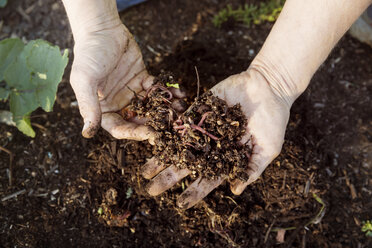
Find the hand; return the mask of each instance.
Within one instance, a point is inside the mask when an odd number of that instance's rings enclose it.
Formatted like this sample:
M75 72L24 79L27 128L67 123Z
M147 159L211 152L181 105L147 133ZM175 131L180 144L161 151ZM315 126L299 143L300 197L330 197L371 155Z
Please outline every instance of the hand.
M213 94L225 100L229 106L240 103L243 111L248 119L247 133L240 142L245 143L252 135L253 153L249 165L248 172L250 176L248 181L244 182L237 180L231 182L231 189L234 194L241 194L247 185L251 183L257 179L272 160L280 153L284 138L285 131L289 116L290 104L278 94L264 76L258 71L254 69L250 69L240 74L231 76L218 84L212 89ZM142 174L146 178L151 180L148 186L148 192L152 195L157 195L170 188L191 172L187 169L178 170L174 165L164 169L164 165L158 162L153 158L144 165ZM223 174L218 180L197 179L178 197L178 205L183 208L188 208L193 206L207 195L224 181L226 177Z
M104 29L77 36L74 51L75 58L73 63L70 81L77 98L80 112L84 120L83 137L90 138L95 134L101 124L111 135L118 139L153 140L153 135L149 128L134 122L130 122L123 119L116 112L128 105L135 93L142 95L150 87L153 82L153 77L149 75L145 68L140 50L133 37L123 24L116 24L111 27L107 26Z

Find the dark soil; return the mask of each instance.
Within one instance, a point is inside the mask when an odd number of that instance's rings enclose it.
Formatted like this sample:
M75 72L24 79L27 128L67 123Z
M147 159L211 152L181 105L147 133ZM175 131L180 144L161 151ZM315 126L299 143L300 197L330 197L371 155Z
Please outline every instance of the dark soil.
M209 179L226 176L230 179L248 180L248 165L252 152L252 147L248 144L238 144L246 130L247 122L239 104L229 107L224 100L214 96L210 91L196 97L194 102L182 114L173 107L179 105L182 100L174 98L171 89L175 87L180 88L179 84L171 74L161 74L154 80L154 84L148 89L145 96L136 96L128 109L140 117L147 119L145 125L150 126L156 133L155 143L153 153L156 159L167 167L173 165L180 169L188 169L191 173L191 177L195 179L201 177Z
M175 205L177 197L192 181L189 177L159 197L149 197L145 192L146 181L140 175L141 165L154 155L151 146L145 142L123 141L115 140L102 131L92 140L83 139L80 134L82 123L68 79L68 69L59 88L56 104L52 113L36 111L31 119L37 133L35 140L26 137L12 127L0 123L0 146L9 150L14 157L11 163L7 153L0 151L0 247L232 247L371 247L372 243L361 230L362 221L372 219L372 180L372 130L371 100L372 90L372 48L346 35L314 77L308 89L294 104L281 155L266 169L262 176L239 196L232 195L227 184L223 184L196 206L188 210L181 210ZM214 14L228 3L239 5L242 1L193 1L155 0L142 4L122 14L122 19L135 36L143 52L145 61L154 76L165 70L174 72L177 78L182 78L190 91L195 93L196 86L194 66L198 68L203 91L230 75L245 70L261 46L272 24L264 24L248 28L232 22L220 29L215 28L211 21ZM62 4L51 0L14 0L4 9L0 9L0 38L17 36L28 40L42 38L66 48L72 49L72 38ZM313 220L320 212L322 206L312 195L318 195L326 205L323 219ZM283 245L276 242L277 228L287 228ZM7 196L18 192L19 196L3 200ZM0 103L0 109L8 108L7 103Z

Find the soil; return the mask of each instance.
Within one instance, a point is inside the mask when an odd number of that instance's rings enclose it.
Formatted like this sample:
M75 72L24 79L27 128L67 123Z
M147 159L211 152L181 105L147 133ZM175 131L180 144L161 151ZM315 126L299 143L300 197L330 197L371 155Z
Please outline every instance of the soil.
M229 107L225 101L215 96L209 91L200 96L197 88L197 95L191 105L184 109L181 108L187 103L182 99L174 98L171 90L182 87L171 73L164 73L156 77L153 84L147 91L145 96L135 95L131 105L127 107L126 113L134 113L130 116L136 116L147 119L145 125L149 126L155 133L156 137L153 152L155 158L167 167L174 165L179 169L188 169L193 179L200 178L215 179L226 176L230 179L248 180L248 165L252 152L252 147L248 144L238 144L246 131L247 121L239 104Z
M227 184L223 184L196 206L188 210L180 210L175 204L177 197L192 180L187 178L170 190L157 197L149 197L145 192L146 181L140 176L140 166L153 156L151 146L145 142L121 141L114 139L102 131L93 139L87 140L81 137L82 122L73 92L68 82L69 66L60 87L53 113L36 110L31 119L37 133L34 139L27 138L13 127L0 123L0 146L10 151L13 159L6 153L0 150L0 247L11 247L223 247L372 247L372 242L361 230L362 222L372 219L372 180L372 129L371 101L372 89L372 48L346 35L314 76L309 88L293 105L282 152L265 171L262 176L239 196L233 196ZM244 71L260 48L272 25L268 23L247 28L238 23L229 23L219 30L210 22L215 13L230 3L237 6L243 3L239 0L229 1L202 0L204 1L158 0L145 3L123 12L121 17L136 38L143 52L145 62L152 74L157 75L164 71L172 71L193 93L196 89L194 67L199 69L201 88L205 90L232 74ZM61 3L50 0L14 0L9 2L7 7L0 10L0 38L20 37L26 40L42 38L71 50L73 45L67 19ZM277 240L278 228L286 228L284 244L279 244ZM313 194L321 198L325 205L324 209ZM5 200L4 198L18 192L18 196ZM0 103L0 109L8 108L7 103Z

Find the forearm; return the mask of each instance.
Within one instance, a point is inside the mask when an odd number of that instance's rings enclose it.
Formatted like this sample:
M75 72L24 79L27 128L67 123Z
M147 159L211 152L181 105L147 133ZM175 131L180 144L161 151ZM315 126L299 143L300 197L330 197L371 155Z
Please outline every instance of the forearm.
M305 90L311 78L320 65L322 64L335 45L352 24L368 6L372 1L368 0L287 0L279 17L259 53L252 63L250 68L257 70L272 83L272 87L276 94L283 96L290 106L296 98Z
M86 33L90 32L94 32L108 28L111 28L112 26L121 24L117 9L115 0L62 0L66 10L70 23L71 27L75 40Z

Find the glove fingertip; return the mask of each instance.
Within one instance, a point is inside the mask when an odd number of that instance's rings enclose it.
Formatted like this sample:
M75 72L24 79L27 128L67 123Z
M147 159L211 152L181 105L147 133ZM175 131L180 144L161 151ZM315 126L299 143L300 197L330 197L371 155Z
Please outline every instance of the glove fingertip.
M99 128L99 125L90 121L86 121L84 124L84 126L82 132L82 136L86 138L92 138L97 132Z
M231 184L230 187L231 192L235 195L240 195L244 191L248 184L248 182L244 182L240 180L237 180L237 181Z

